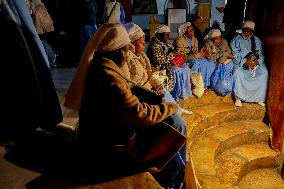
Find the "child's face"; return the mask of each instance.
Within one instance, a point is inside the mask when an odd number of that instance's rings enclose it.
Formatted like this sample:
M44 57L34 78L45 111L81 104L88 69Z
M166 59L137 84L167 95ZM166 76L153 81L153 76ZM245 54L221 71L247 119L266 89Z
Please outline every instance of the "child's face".
M186 32L187 37L191 38L194 37L194 30L192 26L188 26L190 27L187 27Z
M213 43L217 45L220 45L222 41L222 37L221 36L217 36L213 38L212 39Z
M201 26L203 21L201 21L203 20L199 18L194 21L195 26L200 27Z
M134 44L135 49L135 53L143 53L146 45L145 38L145 36L143 36L137 40L132 42L133 46Z
M253 33L253 30L250 28L243 28L242 31L243 36L248 39L251 37L252 37Z
M163 32L162 34L164 41L167 41L169 39L170 33L171 32Z

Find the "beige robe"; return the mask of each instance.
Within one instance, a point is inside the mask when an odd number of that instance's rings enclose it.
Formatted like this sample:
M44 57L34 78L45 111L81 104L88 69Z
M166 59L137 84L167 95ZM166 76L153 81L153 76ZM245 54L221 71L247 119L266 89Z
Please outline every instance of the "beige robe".
M187 38L183 35L181 36L179 36L175 39L173 44L176 50L181 53L185 55L187 61L190 60L197 58L195 56L198 51L198 41L194 36L192 39L192 47L189 47L189 45L187 41Z
M128 50L126 63L123 65L122 69L126 77L133 81L139 85L144 86L150 89L158 87L162 83L156 79L152 77L152 73L150 61L146 55L145 53L141 54L138 56L131 51L129 51Z
M92 79L88 79L85 88L80 111L82 113L80 117L80 125L81 123L86 131L90 125L90 130L97 129L92 127L98 123L103 123L109 127L114 127L116 131L120 126L122 130L128 126L133 128L146 127L162 121L169 116L178 112L178 104L174 103L163 103L155 105L150 105L139 100L131 91L131 87L128 82L124 79L124 75L121 69L112 61L105 58L101 58L100 62L102 61L101 65L97 65L97 69L90 68L89 74L93 75ZM108 128L104 128L107 130L112 129ZM84 122L86 126L85 128Z

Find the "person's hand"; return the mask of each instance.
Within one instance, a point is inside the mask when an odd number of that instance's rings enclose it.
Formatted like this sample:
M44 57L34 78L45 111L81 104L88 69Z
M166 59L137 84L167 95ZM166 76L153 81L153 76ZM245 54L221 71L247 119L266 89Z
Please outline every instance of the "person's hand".
M210 59L212 54L211 55L211 51L207 48L205 48L203 47L197 54L197 56L198 58L203 57L201 58L206 58Z
M226 57L229 59L233 59L234 57L235 56L231 53Z
M180 105L178 105L178 112L176 114L180 116L182 115L182 107L181 109Z
M255 61L252 61L252 65L254 69L258 64L259 64L257 60L253 60Z
M152 89L152 86L148 80L143 86L144 87L148 89Z
M256 61L247 60L244 65L248 68L253 69L258 65L258 62Z
M211 51L207 48L204 48L205 56L205 58L210 59L212 55Z
M206 56L206 52L205 48L202 48L196 55L197 58L205 58Z
M63 36L67 35L66 32L61 30L58 34Z
M161 85L158 86L154 89L157 93L158 94L160 95L164 93L164 87Z

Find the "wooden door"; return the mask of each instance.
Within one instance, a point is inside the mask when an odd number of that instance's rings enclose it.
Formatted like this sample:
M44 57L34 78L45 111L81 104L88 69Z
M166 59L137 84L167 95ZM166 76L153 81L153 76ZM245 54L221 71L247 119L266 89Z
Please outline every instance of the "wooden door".
M248 4L246 13L247 17L253 19L256 23L256 31L260 36L263 41L266 55L267 66L268 66L270 77L268 96L268 115L270 124L273 131L272 140L272 147L276 150L280 150L282 149L284 134L284 7L284 0L266 0L264 1L248 0Z

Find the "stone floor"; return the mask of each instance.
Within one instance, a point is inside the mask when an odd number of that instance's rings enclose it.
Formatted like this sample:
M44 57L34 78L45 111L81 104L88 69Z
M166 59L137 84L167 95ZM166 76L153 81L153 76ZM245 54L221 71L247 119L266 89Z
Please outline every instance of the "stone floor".
M0 147L0 189L95 189L135 189L162 189L162 188L150 173L146 172L135 174L131 176L123 177L95 184L92 179L79 179L69 174L68 170L74 166L74 162L69 161L70 157L63 152L67 151L65 143L68 139L69 135L65 133L58 137L67 137L62 144L62 140L57 140L51 136L46 141L40 132L35 134L27 143L21 145L19 149ZM51 69L51 72L59 99L61 106L64 100L64 96L73 77L76 70L75 68L58 68L54 69ZM64 118L63 122L63 126L70 131L70 128L66 128L67 125L71 126L71 130L76 126L78 119L77 113L62 106L62 110ZM35 144L34 142L35 137L37 142Z
M270 148L268 144L269 134L269 128L263 121L265 117L265 108L249 103L244 103L242 107L235 107L230 95L223 97L210 90L209 94L203 96L199 98L193 96L188 99L181 101L182 108L193 110L193 115L183 115L187 123L188 137L188 158L187 167L194 181L204 189L208 188L217 189L284 189L284 183L276 168L279 164L279 155ZM28 147L23 151L0 147L0 189L114 189L144 189L161 188L151 175L147 172L98 184L75 184L71 177L66 177L65 173L61 172L54 173L46 170L62 168L66 171L71 167L73 162L69 162L70 157L64 156L60 159L63 150L69 150L60 147L65 145L53 139L46 144L44 138L39 133L34 136L38 138L37 143L28 142L22 145ZM52 75L61 105L64 100L64 96L73 77L76 70L75 68L59 68L50 70ZM62 127L70 125L72 129L76 126L78 119L77 113L62 106L62 110L64 118ZM68 137L65 134L60 137Z
M65 95L66 92L76 71L76 68L57 68L55 69L51 69L51 73L53 78L56 89L57 92L59 96Z

